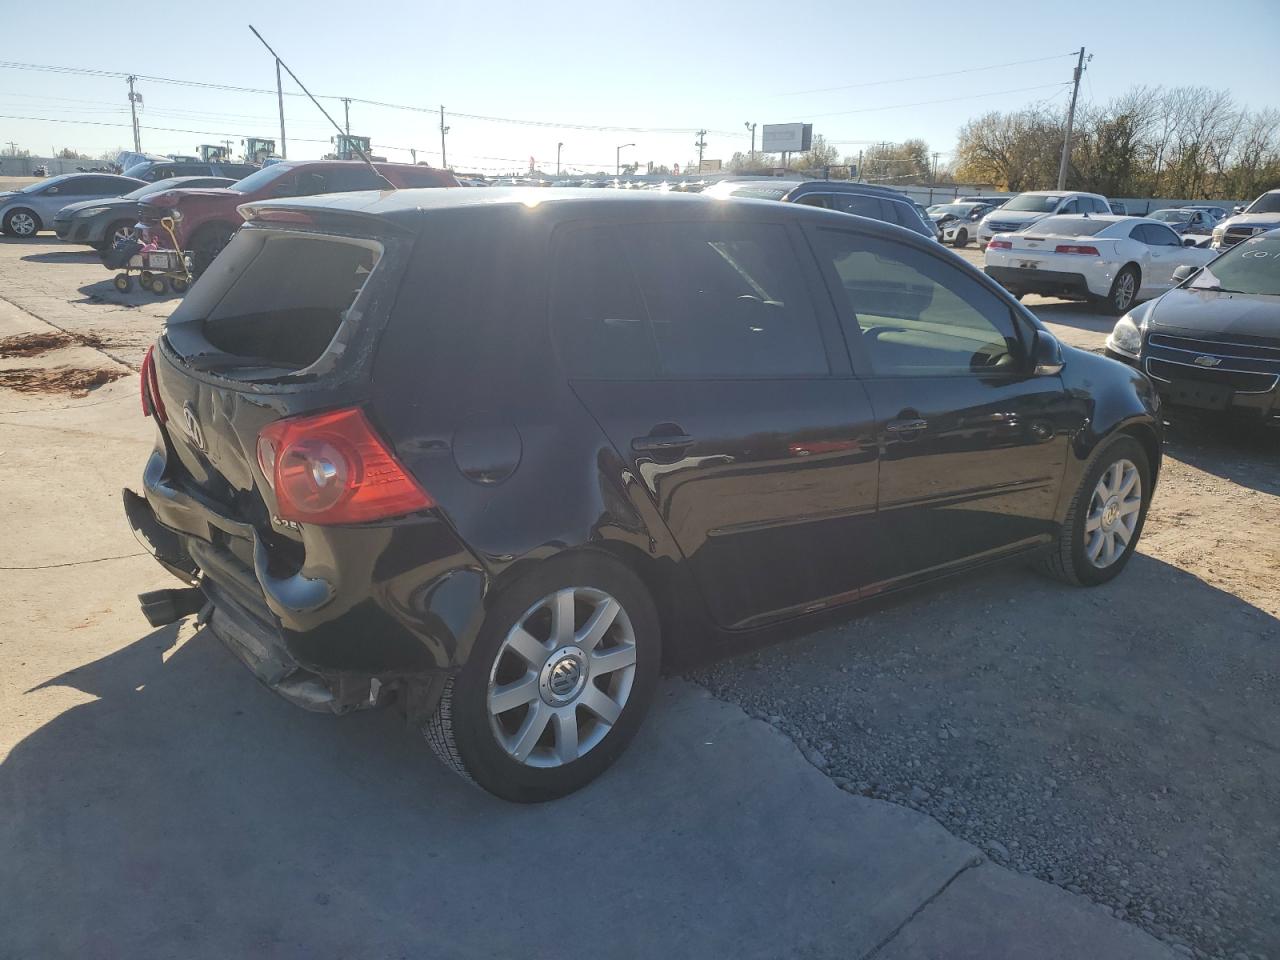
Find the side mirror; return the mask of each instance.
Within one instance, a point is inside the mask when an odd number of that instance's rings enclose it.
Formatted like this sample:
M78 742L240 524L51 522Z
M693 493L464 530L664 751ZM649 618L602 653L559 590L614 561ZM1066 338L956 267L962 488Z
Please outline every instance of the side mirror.
M1177 267L1172 274L1172 280L1175 285L1179 285L1189 280L1200 273L1203 268L1188 264Z
M1033 375L1038 376L1050 376L1059 374L1064 367L1065 363L1060 343L1054 336L1046 331L1037 329L1031 351Z
M1236 205L1233 209L1235 214L1243 214L1245 207L1242 205Z
M60 188L56 186L48 187L47 193L53 195L51 194L56 194L60 192Z
M1185 247L1194 247L1198 246L1198 241L1193 237L1184 237L1182 244Z

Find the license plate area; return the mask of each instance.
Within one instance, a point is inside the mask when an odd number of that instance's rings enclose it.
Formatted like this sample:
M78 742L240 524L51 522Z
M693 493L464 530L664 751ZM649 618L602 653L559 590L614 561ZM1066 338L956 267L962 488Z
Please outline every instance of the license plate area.
M1228 386L1191 380L1174 380L1169 387L1170 400L1175 404L1209 410L1224 411L1230 408L1234 390Z
M1032 270L1037 270L1039 267L1039 261L1033 261L1023 260L1018 264L1021 269Z

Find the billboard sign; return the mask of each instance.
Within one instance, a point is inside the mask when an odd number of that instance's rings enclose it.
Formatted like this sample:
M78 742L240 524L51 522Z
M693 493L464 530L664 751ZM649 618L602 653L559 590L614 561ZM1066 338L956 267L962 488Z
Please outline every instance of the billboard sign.
M801 152L810 150L812 137L812 124L791 123L787 124L764 124L761 150L766 153Z
M701 161L699 173L717 173L722 171L722 161L718 159L705 159Z

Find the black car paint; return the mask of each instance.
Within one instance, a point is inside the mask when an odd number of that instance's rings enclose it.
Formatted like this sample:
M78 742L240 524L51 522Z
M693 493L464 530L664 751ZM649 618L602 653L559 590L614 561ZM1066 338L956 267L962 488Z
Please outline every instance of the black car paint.
M1177 364L1180 379L1220 384L1224 378L1219 368L1224 363L1241 373L1276 377L1271 389L1260 393L1236 393L1230 407L1240 413L1265 417L1280 417L1280 297L1201 289L1190 285L1191 280L1140 306L1128 315L1143 330L1142 345L1137 365L1150 375L1149 363L1153 360ZM1195 344L1195 350L1175 349L1151 343L1153 335L1188 339ZM1195 365L1194 356L1207 356L1220 360L1213 368ZM1110 357L1134 365L1133 359L1108 350ZM1157 389L1170 393L1170 383L1155 379ZM1245 350L1231 348L1244 345Z
M300 664L324 676L409 677L457 669L467 658L491 598L529 566L566 551L601 549L629 564L654 593L669 634L669 666L731 651L804 617L1047 544L1098 443L1120 430L1139 436L1157 469L1160 455L1158 400L1145 377L1115 362L1065 347L1061 373L1018 372L959 378L913 393L906 383L857 376L836 320L834 296L820 318L833 372L817 381L567 382L549 338L546 278L550 238L557 224L577 220L743 219L784 224L800 240L821 226L893 236L964 270L1007 303L1028 342L1051 337L1032 315L992 282L931 241L897 227L799 205L756 202L718 204L689 195L592 196L526 203L527 192L440 201L424 216L413 196L436 191L401 191L389 200L362 194L263 204L306 211L335 229L364 234L381 218L390 255L400 264L370 296L391 313L382 329L368 325L326 377L249 384L201 373L179 358L183 324L170 324L155 351L160 396L169 414L144 473L145 496L161 529L180 532L190 557L200 557L219 601L236 603L281 636ZM277 418L359 403L439 508L391 521L344 527L281 524L253 451L258 430ZM939 426L919 443L889 437L884 421L915 411ZM638 453L625 440L676 429L694 438L674 454ZM205 426L199 445L178 427L187 405ZM815 290L824 290L821 269L810 263Z

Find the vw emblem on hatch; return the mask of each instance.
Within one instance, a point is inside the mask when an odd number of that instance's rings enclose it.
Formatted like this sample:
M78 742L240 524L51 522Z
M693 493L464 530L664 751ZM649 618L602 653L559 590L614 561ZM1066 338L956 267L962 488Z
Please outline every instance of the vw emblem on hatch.
M205 450L205 445L202 430L194 409L190 403L185 403L183 409L183 427L194 445L201 450Z
M1196 357L1193 362L1197 365L1204 367L1217 367L1222 363L1222 359L1212 356L1202 355Z

